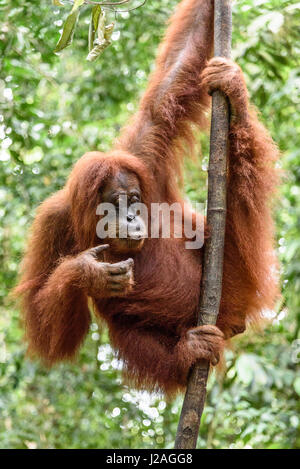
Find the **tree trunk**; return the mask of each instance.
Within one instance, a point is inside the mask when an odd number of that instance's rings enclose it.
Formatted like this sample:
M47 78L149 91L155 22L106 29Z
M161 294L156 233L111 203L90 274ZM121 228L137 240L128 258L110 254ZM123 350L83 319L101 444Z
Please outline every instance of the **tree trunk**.
M229 114L229 108L227 99L220 91L214 91L212 99L212 109L208 182L207 223L210 228L210 236L205 244L203 270L199 311L198 325L215 324L218 316L222 290L223 260L226 214L226 166L228 146ZM202 360L191 369L178 427L175 444L175 448L184 449L192 449L196 447L200 423L205 401L207 380L209 371L209 362ZM229 57L231 48L231 0L214 0L214 56Z

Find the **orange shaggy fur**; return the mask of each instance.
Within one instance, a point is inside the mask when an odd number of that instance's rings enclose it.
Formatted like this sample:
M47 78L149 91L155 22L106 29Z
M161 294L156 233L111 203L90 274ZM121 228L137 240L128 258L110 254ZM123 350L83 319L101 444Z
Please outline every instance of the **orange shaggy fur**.
M178 185L181 175L182 156L187 147L194 147L193 126L205 128L205 113L210 103L209 91L219 88L229 97L232 113L228 167L228 191L225 254L222 301L217 325L191 330L196 323L200 290L202 250L185 250L184 239L146 239L142 250L132 255L134 262L134 287L125 297L101 298L101 293L93 299L97 312L108 324L112 344L123 360L125 372L137 386L150 389L160 389L170 395L185 387L189 367L199 358L217 356L224 346L224 339L244 330L247 320L258 320L263 309L272 308L277 292L277 282L272 270L276 264L273 251L273 228L269 203L277 179L273 164L278 155L276 147L250 107L241 70L231 61L217 58L211 60L213 36L213 0L183 0L172 19L159 52L155 70L136 116L122 134L113 151L106 155L96 152L84 155L75 166L65 187L44 202L38 210L24 262L22 277L17 290L23 297L23 315L30 352L41 357L48 364L73 357L87 334L91 319L87 304L87 277L79 267L78 258L82 252L98 244L95 210L101 199L101 188L117 170L125 169L136 174L140 182L144 202L182 202ZM109 250L104 253L105 262L117 262L130 256L113 254Z

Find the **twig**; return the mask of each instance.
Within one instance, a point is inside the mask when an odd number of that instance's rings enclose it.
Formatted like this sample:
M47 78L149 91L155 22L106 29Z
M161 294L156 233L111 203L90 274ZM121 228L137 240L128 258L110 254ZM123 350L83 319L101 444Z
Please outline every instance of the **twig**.
M109 6L120 5L128 3L133 0L122 0L114 2L99 2L91 0L85 0L84 3L85 4L95 5L104 6ZM74 0L64 0L67 1L69 3L74 4Z
M140 4L135 7L134 7L127 9L117 10L114 8L110 9L114 12L117 13L129 12L137 9L145 5L147 1L148 0L143 0Z
M107 1L101 2L90 0L85 0L83 4L90 5L98 5L102 7L108 7L115 12L127 12L132 11L139 8L145 4L147 0L144 0L138 5L129 9L117 10L113 7L126 4L132 2L132 0L122 0L114 2L105 2ZM69 3L74 4L74 0L64 0Z
M222 290L223 260L226 214L226 168L229 122L229 112L227 99L220 91L213 92L210 146L210 157L208 175L207 223L210 228L210 236L205 245L204 258L198 325L209 324L215 324L218 316ZM177 432L175 448L186 449L191 449L196 447L200 423L205 401L209 364L206 360L202 360L193 367L190 374ZM229 57L231 48L231 0L215 0L214 21L214 56L220 56Z

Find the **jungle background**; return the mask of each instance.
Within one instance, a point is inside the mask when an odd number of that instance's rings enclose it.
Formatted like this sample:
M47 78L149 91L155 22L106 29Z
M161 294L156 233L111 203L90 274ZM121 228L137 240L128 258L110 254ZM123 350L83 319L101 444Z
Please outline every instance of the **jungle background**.
M26 358L18 309L10 295L15 282L27 234L37 206L54 191L61 188L74 162L87 150L107 151L120 128L136 108L139 97L144 90L165 25L177 1L173 0L150 0L141 8L129 13L111 15L116 24L111 44L96 63L86 62L90 7L84 7L72 46L58 56L53 53L64 20L71 6L66 3L65 8L53 7L51 0L0 0L0 240L0 448L168 448L173 446L182 398L167 404L162 397L134 391L121 384L120 366L109 345L106 332L93 322L89 336L76 363L60 365L48 370ZM282 152L280 166L285 172L276 207L277 247L281 263L282 302L272 314L271 323L263 334L249 333L237 341L233 350L226 352L226 377L210 376L208 397L200 431L199 448L300 448L299 410L300 382L299 368L300 358L300 223L299 188L300 172L300 68L299 63L300 3L295 1L269 0L240 0L233 4L233 55L245 72L251 98L261 112L262 118ZM208 145L206 136L202 141L202 158L186 164L185 193L191 201L205 202Z

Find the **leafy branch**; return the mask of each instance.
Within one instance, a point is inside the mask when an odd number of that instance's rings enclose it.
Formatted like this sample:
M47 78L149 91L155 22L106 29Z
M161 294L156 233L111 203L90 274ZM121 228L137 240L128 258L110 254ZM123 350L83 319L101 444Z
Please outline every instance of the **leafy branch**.
M52 0L53 5L61 7L66 3L69 3L73 5L71 10L64 23L61 35L54 51L56 53L60 52L64 49L72 44L81 9L83 6L88 5L92 6L91 17L89 29L89 53L87 57L87 61L95 61L111 43L111 38L114 27L114 23L107 24L105 10L107 9L116 13L132 11L144 5L147 0L143 0L138 5L126 10L127 9L118 10L114 7L122 5L129 4L133 0L105 1L99 2L91 0Z

